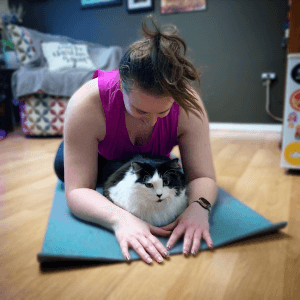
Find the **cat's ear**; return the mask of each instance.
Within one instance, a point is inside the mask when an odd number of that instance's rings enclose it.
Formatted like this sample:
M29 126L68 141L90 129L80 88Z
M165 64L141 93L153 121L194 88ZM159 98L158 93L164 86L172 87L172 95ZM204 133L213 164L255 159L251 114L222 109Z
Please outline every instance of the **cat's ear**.
M139 163L135 162L131 162L131 166L135 172L136 173L140 172L142 169L141 165Z
M172 160L168 162L168 165L171 167L169 168L176 169L180 169L180 167L178 163L179 159L177 158L173 159Z

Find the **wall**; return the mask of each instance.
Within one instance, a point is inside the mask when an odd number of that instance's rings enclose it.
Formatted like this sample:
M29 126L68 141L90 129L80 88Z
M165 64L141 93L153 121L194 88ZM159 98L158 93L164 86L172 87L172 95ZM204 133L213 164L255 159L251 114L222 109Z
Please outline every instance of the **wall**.
M165 15L160 15L160 1L156 0L154 11L130 15L126 9L126 0L119 6L104 8L80 9L80 0L54 0L32 1L27 0L24 4L25 13L23 25L44 32L63 35L98 43L106 46L117 45L126 48L133 42L141 37L141 22L149 13L153 13L161 24L167 24L171 23L177 26L188 47L187 57L191 59L197 68L201 67L203 71L201 78L201 90L196 83L196 88L203 100L211 122L281 124L266 113L266 87L261 83L261 72L276 72L277 80L271 85L270 96L270 111L276 116L282 118L284 93L286 58L286 49L281 47L281 41L284 35L283 27L288 9L288 0L207 0L207 9L203 11L198 11Z
M8 0L0 0L0 12L7 12L9 11L8 4Z

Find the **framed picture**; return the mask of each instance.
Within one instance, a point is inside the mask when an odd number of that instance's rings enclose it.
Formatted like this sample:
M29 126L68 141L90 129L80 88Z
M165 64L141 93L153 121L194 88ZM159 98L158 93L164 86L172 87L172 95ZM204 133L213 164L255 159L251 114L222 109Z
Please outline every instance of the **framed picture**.
M154 9L154 0L126 0L127 11L129 14L143 12L153 11Z
M81 0L81 9L92 8L99 7L103 7L118 6L122 5L122 0Z
M161 14L183 13L186 12L199 11L206 10L207 6L207 0L171 0L161 0Z

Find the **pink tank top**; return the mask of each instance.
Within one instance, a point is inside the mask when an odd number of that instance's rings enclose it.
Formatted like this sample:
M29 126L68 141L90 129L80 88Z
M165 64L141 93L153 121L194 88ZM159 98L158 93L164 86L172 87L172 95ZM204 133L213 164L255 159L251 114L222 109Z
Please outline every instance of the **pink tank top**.
M108 160L121 159L126 159L138 153L146 153L154 155L170 157L170 153L174 146L178 145L177 133L179 109L179 105L175 102L174 102L168 115L163 118L158 118L153 131L151 139L146 145L133 145L129 137L125 122L125 107L122 92L120 88L120 78L118 70L113 70L108 72L100 70L96 70L93 76L93 79L98 77L98 85L100 97L106 118L106 135L103 141L99 142L98 147L98 153Z

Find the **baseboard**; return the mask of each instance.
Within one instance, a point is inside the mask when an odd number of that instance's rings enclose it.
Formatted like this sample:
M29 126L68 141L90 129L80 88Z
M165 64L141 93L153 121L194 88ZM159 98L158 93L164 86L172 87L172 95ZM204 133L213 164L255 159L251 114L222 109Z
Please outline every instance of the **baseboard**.
M282 140L282 125L272 124L254 124L232 123L210 123L210 137L221 137L243 139L256 139L277 140Z
M280 124L256 124L236 123L210 123L209 126L210 126L210 130L238 131L259 132L280 132L281 134L282 129L282 125Z

